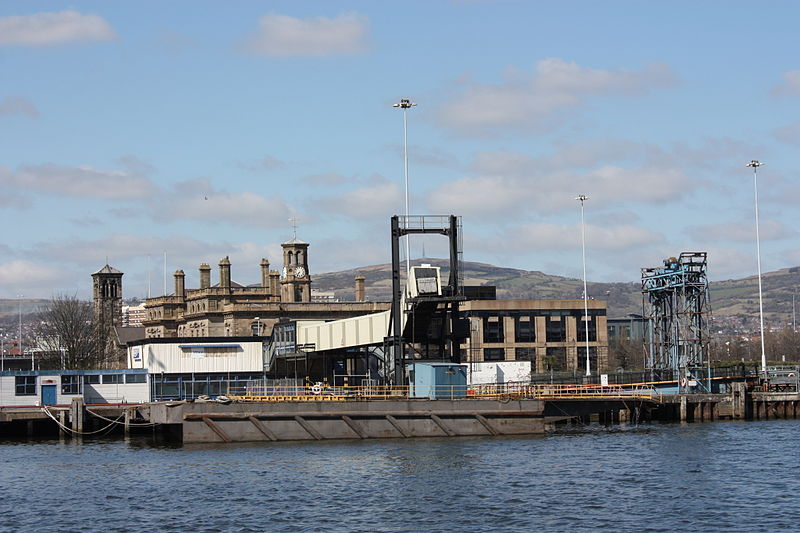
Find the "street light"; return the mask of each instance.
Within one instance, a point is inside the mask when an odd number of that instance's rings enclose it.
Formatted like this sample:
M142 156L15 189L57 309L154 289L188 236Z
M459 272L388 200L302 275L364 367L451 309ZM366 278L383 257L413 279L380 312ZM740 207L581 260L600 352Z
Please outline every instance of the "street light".
M585 329L586 357L586 376L591 376L589 349L589 326L588 303L588 297L586 275L585 235L584 208L584 202L590 198L585 195L580 195L574 199L581 201L581 226L582 248L583 277L584 309L585 313L584 317Z
M404 147L404 172L405 194L405 219L406 227L408 226L409 208L408 164L407 143L407 110L416 105L407 99L401 99L399 103L393 105L393 107L403 109ZM406 234L406 244L407 284L410 273L410 236Z
M756 160L752 160L745 166L753 168L754 180L754 196L755 218L757 253L758 277L759 303L760 330L761 340L761 369L766 378L766 361L764 331L763 304L761 267L760 246L759 223L758 198L757 175L757 168L764 164Z

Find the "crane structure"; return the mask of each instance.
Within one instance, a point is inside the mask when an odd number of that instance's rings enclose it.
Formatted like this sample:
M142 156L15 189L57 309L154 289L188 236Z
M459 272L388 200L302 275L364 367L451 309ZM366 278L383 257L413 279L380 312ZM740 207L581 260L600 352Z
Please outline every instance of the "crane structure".
M700 369L708 363L708 348L710 337L708 330L708 322L710 315L709 286L706 272L707 252L682 252L678 258L672 257L664 260L664 267L642 268L642 287L644 316L650 322L649 339L645 340L647 347L647 366L654 371L672 370L681 380L681 388L686 388L687 379L699 376Z

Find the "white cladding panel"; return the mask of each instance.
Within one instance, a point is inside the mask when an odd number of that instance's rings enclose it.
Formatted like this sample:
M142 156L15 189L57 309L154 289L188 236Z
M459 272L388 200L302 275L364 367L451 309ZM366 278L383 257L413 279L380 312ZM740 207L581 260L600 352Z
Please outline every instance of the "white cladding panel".
M328 350L378 344L382 344L389 331L390 311L377 313L323 323L306 323L298 322L297 329L297 344L314 344L316 351Z
M84 400L86 404L101 403L144 403L150 401L150 390L149 383L118 384L88 384L84 385ZM65 398L72 398L68 396Z
M122 383L114 384L83 384L84 375L80 377L84 400L85 404L132 403L144 403L150 401L150 389L148 379L143 383L124 383L124 377L120 375ZM73 398L82 396L79 394L62 394L62 380L60 375L38 375L36 379L36 394L16 396L16 385L15 376L0 376L0 406L24 406L41 405L42 395L42 385L56 385L56 405L67 405L71 403Z
M468 369L468 384L474 385L515 382L529 382L531 377L531 365L530 361L508 361L504 362L487 362L471 363L467 365Z
M193 343L189 342L161 343L146 344L128 347L128 363L136 368L147 368L150 374L162 373L211 373L234 372L263 372L263 344L259 341L252 342L209 343L199 342ZM135 349L139 349L141 362L135 360L136 354Z

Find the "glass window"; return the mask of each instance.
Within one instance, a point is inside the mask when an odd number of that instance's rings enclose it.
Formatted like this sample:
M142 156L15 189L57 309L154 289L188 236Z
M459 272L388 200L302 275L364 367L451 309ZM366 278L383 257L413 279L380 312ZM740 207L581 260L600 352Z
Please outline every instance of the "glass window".
M536 348L515 348L515 359L518 361L536 361Z
M483 342L489 343L504 342L503 327L503 322L501 317L486 317L483 324L484 328Z
M546 321L546 338L547 342L566 342L566 323L563 317L557 317L549 316Z
M577 316L576 317L576 322L579 330L577 336L579 341L586 342L586 328L587 322L582 314ZM595 342L597 337L596 324L596 317L592 316L589 316L588 327L588 337L589 342Z
M125 374L125 383L146 383L146 374Z
M99 384L100 382L100 375L92 374L90 375L85 375L84 378L84 383L87 384Z
M61 375L61 390L62 394L67 395L76 395L81 393L80 387L81 381L81 376L77 375Z
M515 342L535 342L535 323L533 317L523 316L515 318Z
M484 348L484 361L501 361L505 360L505 349L501 348Z
M15 376L15 395L20 396L36 395L36 376Z
M546 354L544 364L546 371L564 371L566 368L566 348L562 347L548 347L546 350Z
M577 354L578 358L577 362L578 368L585 371L586 367L586 347L584 346L582 347L578 347ZM589 347L589 351L590 369L594 371L598 371L597 364L597 347Z
M102 384L118 384L122 383L123 376L120 374L107 374L102 376Z

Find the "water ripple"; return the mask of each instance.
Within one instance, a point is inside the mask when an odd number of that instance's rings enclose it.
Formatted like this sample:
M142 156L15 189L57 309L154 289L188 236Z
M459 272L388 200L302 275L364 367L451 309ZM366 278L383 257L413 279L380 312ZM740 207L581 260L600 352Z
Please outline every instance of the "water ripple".
M658 425L634 428L583 428L535 438L469 438L261 444L228 446L150 446L145 440L115 441L0 443L0 531L126 532L147 530L171 532L331 532L574 531L672 532L677 530L744 531L797 531L800 458L797 447L800 425L796 420L767 422Z

